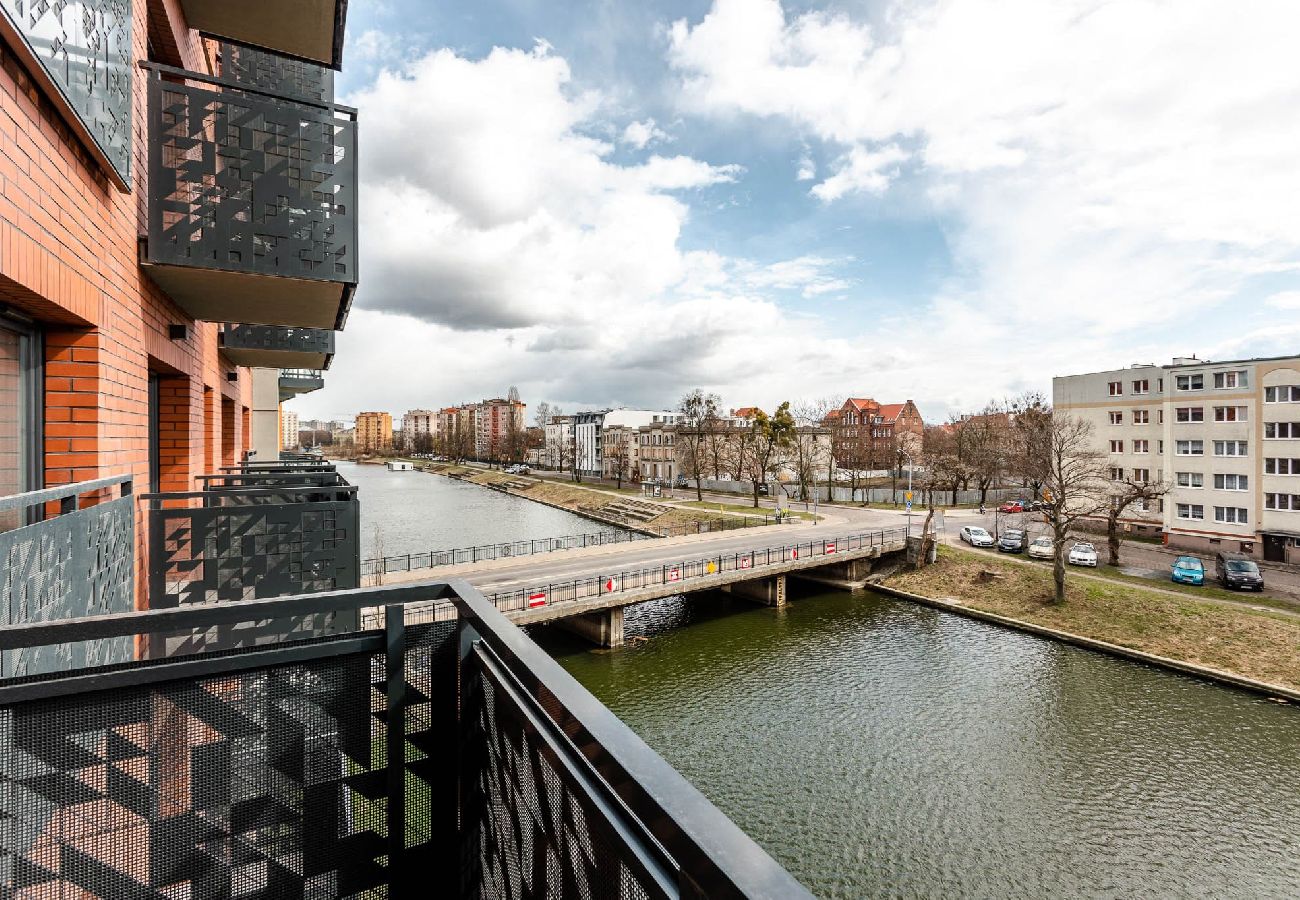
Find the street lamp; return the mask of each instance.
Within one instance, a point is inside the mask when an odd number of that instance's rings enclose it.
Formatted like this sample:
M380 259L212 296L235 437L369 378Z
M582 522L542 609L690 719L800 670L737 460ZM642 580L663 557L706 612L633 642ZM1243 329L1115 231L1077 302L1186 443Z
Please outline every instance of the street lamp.
M909 538L911 535L912 510L913 502L913 464L912 457L907 452L900 449L901 455L907 460L908 468L908 485L906 497L907 532Z

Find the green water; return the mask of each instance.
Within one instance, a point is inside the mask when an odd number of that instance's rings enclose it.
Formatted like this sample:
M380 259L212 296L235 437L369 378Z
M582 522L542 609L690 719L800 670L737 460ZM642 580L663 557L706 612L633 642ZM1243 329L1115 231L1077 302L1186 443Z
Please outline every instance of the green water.
M650 639L616 652L594 652L549 628L533 631L563 665L817 895L825 897L1300 897L1300 710L1231 690L882 597L806 596L780 612L711 597L657 602L629 611L627 631Z

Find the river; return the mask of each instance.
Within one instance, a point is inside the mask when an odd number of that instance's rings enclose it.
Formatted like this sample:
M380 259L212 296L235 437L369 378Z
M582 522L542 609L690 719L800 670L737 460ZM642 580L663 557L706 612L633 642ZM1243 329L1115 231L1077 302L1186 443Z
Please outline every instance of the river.
M650 639L615 652L594 652L551 629L533 629L559 662L820 897L1295 897L1300 887L1300 710L1229 689L899 601L838 593L804 597L780 611L712 597L666 600L630 610L625 628Z
M1222 687L895 600L835 593L803 596L781 611L713 596L657 601L629 609L626 633L648 638L618 651L594 651L558 629L538 627L530 631L573 674L817 895L824 897L1295 897L1300 884L1300 710ZM362 489L363 556L371 556L379 532L387 555L600 529L600 525L562 511L438 476L339 463L342 474Z
M504 542L621 530L568 512L468 483L416 471L389 471L385 466L336 461L337 470L350 483L358 486L361 512L361 553L362 559L459 548Z

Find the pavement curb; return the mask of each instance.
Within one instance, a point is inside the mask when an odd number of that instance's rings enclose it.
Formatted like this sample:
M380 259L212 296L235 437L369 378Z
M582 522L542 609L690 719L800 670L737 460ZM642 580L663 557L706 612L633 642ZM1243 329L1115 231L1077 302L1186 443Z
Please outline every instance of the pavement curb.
M924 596L874 583L868 583L867 588L880 594L929 606L960 615L1087 649L1166 669L1272 698L1300 705L1300 691L1252 679L1233 673L1141 651L981 610L958 602Z

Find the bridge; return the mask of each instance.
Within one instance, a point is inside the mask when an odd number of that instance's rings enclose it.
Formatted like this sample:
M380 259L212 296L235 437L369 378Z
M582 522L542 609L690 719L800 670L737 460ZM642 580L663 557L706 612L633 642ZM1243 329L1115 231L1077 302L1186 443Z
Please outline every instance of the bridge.
M607 648L623 644L623 608L652 599L717 589L775 607L786 604L788 577L844 589L858 588L888 558L896 560L910 549L906 526L850 530L842 523L833 525L775 527L678 539L652 540L560 552L541 557L502 560L437 570L437 578L460 577L479 590L512 621L521 625L556 622ZM417 573L401 573L398 577L385 576L384 583L419 580ZM912 538L912 552L918 550L919 538Z

